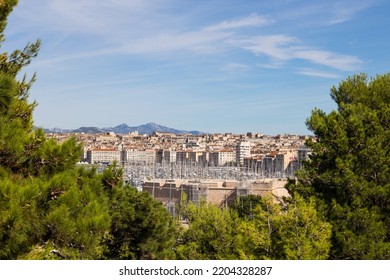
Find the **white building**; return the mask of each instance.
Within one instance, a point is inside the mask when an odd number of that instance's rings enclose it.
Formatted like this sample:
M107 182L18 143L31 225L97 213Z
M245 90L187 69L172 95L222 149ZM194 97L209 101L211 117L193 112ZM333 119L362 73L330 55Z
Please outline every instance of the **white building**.
M246 141L241 141L237 143L236 148L236 160L237 164L243 165L244 163L244 158L249 157L250 157L251 153L251 143Z
M111 164L115 161L119 164L121 164L121 151L114 149L99 149L95 148L97 149L92 149L87 151L87 161L92 164L101 163L107 163Z
M232 163L236 161L236 153L234 150L228 149L224 149L226 150L222 150L214 152L209 153L209 165L212 166L223 166L227 164Z
M140 163L145 164L153 164L156 160L156 153L155 151L151 149L139 150L132 149L130 150L123 150L122 153L122 157L123 163L134 164Z

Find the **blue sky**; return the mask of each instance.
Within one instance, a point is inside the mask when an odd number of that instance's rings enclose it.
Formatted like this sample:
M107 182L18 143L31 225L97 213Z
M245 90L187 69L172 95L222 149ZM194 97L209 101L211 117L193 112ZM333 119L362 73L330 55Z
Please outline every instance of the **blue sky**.
M29 76L36 71L38 79L29 96L39 104L34 113L35 125L46 127L77 128L81 126L108 127L123 123L133 126L153 122L178 129L237 133L256 132L270 134L288 133L309 134L304 122L315 106L328 112L336 107L329 95L330 88L349 76L358 73L367 73L369 77L388 72L390 63L390 16L390 0L319 1L183 0L19 0L19 4L10 16L2 51L6 51L23 48L28 41L43 40L40 54L25 71Z

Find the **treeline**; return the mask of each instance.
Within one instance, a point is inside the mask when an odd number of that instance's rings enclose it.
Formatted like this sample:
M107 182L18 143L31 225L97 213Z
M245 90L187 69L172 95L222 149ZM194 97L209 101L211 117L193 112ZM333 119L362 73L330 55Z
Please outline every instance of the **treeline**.
M47 138L41 129L34 130L32 116L36 103L28 101L29 91L36 77L16 79L17 74L38 55L40 40L28 44L24 49L2 54L0 58L0 259L390 259L390 172L389 168L390 140L390 73L370 80L363 74L349 78L331 89L331 97L339 107L328 114L315 108L306 124L316 137L307 142L313 153L306 165L287 186L292 197L276 204L271 197L248 196L240 199L230 209L220 209L206 203L196 205L189 203L181 209L181 213L188 223L184 226L170 215L163 206L149 195L124 184L122 170L113 165L100 174L93 169L78 168L76 164L82 152L82 147L72 138L61 145ZM3 34L9 14L17 3L16 0L0 0L0 45L4 38Z

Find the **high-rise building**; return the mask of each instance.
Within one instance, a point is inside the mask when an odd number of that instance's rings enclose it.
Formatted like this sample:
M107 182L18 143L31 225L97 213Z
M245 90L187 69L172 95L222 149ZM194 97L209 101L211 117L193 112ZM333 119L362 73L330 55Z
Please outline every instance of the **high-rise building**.
M241 141L237 143L236 148L236 160L237 164L242 165L244 164L244 158L246 157L250 157L251 153L251 143L246 141Z

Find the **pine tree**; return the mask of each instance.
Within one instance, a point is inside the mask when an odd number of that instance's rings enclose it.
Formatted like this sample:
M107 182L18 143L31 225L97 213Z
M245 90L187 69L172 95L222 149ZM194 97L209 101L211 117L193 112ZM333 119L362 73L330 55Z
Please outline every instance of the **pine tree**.
M104 235L109 231L108 196L103 192L102 178L93 171L86 171L76 168L76 163L80 158L82 147L73 138L61 144L46 138L42 129L33 130L32 112L37 103L28 103L28 93L36 75L28 82L25 75L21 82L15 79L20 72L38 53L40 43L38 39L36 43L29 44L22 50L16 50L10 54L3 53L0 58L0 222L0 259L33 258L45 259L50 258L85 259L100 258L103 251L102 242ZM6 25L7 17L18 1L5 0L0 2L0 40L4 40L3 32Z
M239 259L239 251L237 247L237 227L239 219L235 212L231 212L225 209L221 209L203 201L199 206L192 203L190 203L182 209L184 217L188 222L188 228L183 232L180 243L177 247L178 257L180 259L211 260Z
M298 182L290 184L289 189L298 191L304 198L315 197L318 204L318 210L322 211L332 225L333 236L332 241L331 258L338 259L390 259L390 190L390 125L390 74L381 75L369 80L366 75L360 74L347 79L331 89L331 96L337 105L337 109L328 114L319 109L314 109L311 116L307 121L308 128L315 134L315 139L307 142L313 153L310 160L306 162L305 167L298 175Z
M271 197L258 198L256 205L252 211L253 214L248 217L244 217L238 228L238 237L240 245L240 258L245 259L307 260L327 259L330 247L331 227L316 211L314 200L306 201L297 194L286 200L283 205L273 202ZM250 200L254 201L254 197L249 197Z
M176 257L173 249L178 235L178 227L177 223L161 203L156 201L148 193L142 192L138 192L135 188L128 186L111 189L111 206L110 213L112 220L111 219L110 235L106 241L107 248L105 256L109 259L171 259L175 259Z
M101 174L97 174L95 169L84 169L76 167L76 163L81 157L82 147L73 137L60 145L52 139L47 139L43 130L33 128L32 112L37 103L29 103L28 98L29 91L35 79L35 75L28 81L25 75L21 81L16 81L16 75L37 56L40 44L40 40L28 45L22 50L17 50L9 54L3 53L0 59L0 245L0 259L100 259L105 258L158 259L175 258L173 249L176 239L177 225L163 206L146 194L140 193L129 186L123 186L123 171L115 165L109 167ZM8 15L18 1L4 0L0 2L0 40L4 39L3 33Z

